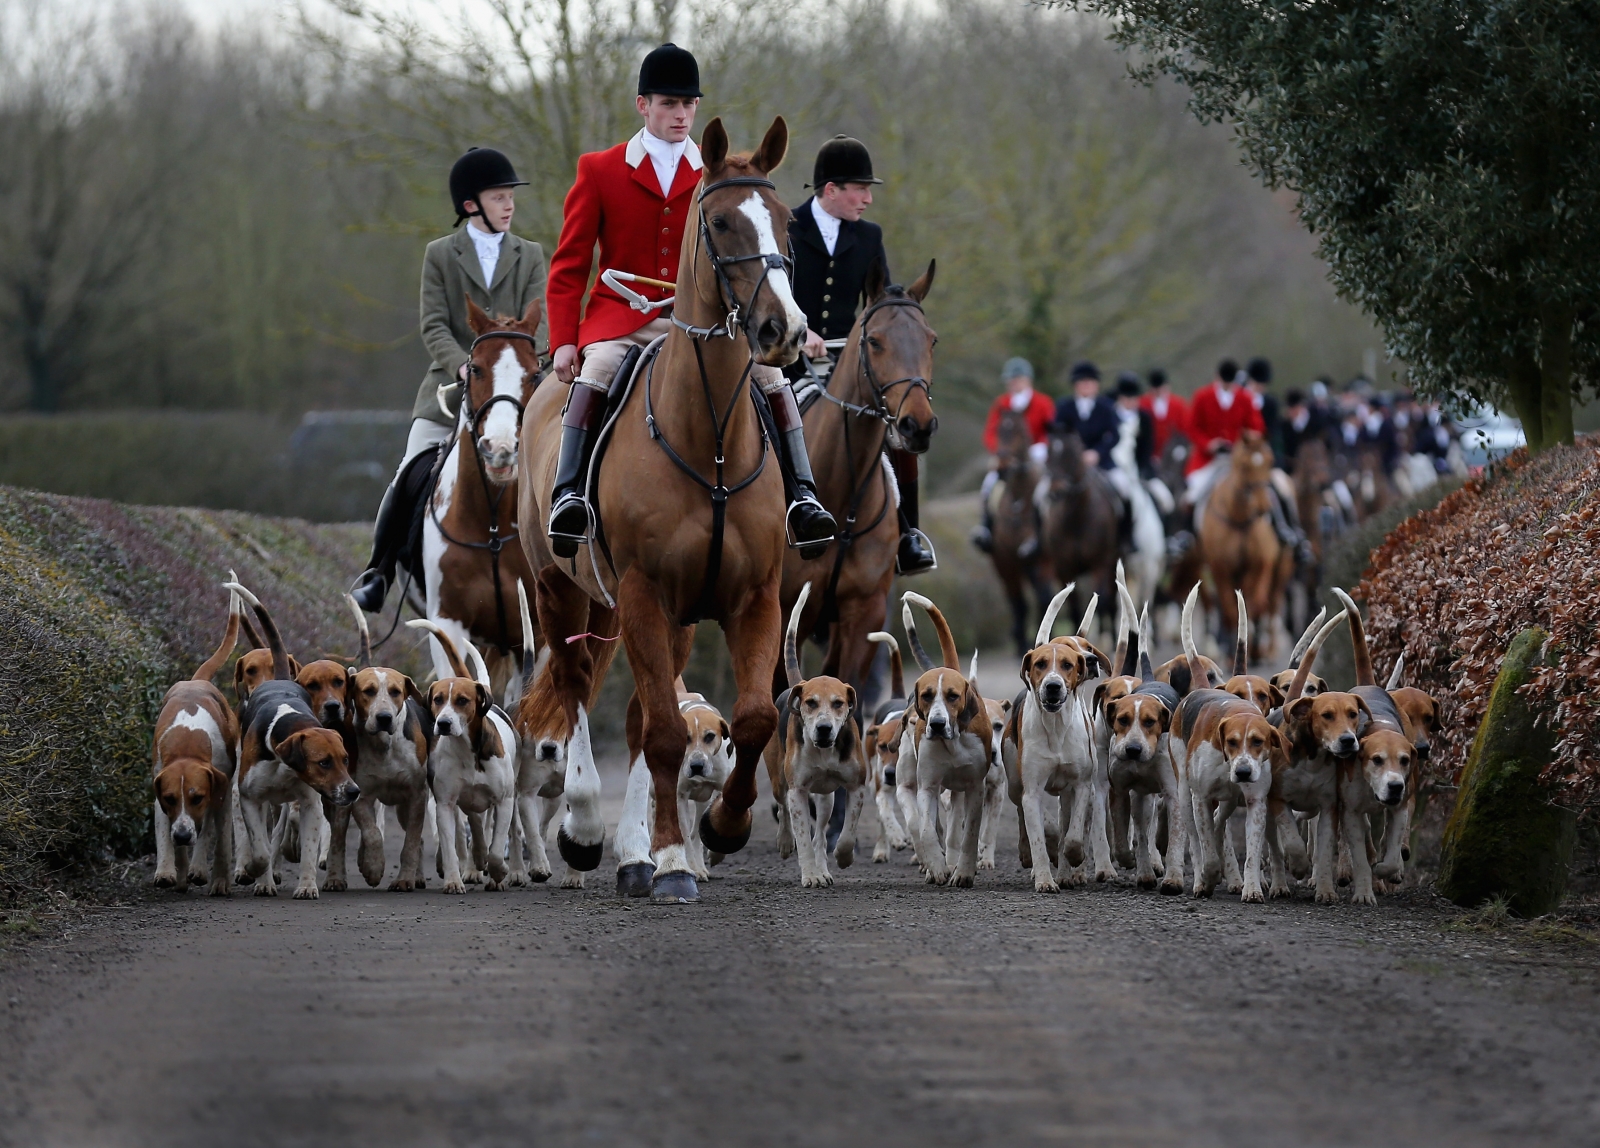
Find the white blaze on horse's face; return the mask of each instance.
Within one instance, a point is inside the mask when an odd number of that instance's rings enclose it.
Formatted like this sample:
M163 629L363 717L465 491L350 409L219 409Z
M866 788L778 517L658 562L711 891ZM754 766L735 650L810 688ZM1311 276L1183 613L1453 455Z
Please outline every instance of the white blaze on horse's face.
M769 271L767 282L776 295L785 312L786 330L785 346L803 339L807 326L806 317L794 298L786 269L779 267ZM758 192L754 191L738 210L751 222L755 230L760 250L763 255L781 254L774 227L772 212Z
M509 402L497 402L490 407L479 429L479 448L490 479L498 484L508 482L514 477L517 459L518 422L517 405ZM526 373L512 345L508 342L502 348L492 370L493 392L495 396L505 395L521 403Z

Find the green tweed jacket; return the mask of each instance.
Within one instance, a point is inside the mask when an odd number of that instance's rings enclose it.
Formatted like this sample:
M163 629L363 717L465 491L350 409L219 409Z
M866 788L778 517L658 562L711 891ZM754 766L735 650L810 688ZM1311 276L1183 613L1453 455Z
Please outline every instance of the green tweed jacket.
M411 415L454 427L460 402L451 403L448 415L441 409L437 397L440 386L455 380L475 337L467 321L467 296L492 315L520 318L529 303L546 295L546 262L540 245L506 232L491 286L483 282L481 265L466 226L429 243L423 261L420 314L422 340L433 361L419 389ZM543 322L538 333L540 353L549 350Z

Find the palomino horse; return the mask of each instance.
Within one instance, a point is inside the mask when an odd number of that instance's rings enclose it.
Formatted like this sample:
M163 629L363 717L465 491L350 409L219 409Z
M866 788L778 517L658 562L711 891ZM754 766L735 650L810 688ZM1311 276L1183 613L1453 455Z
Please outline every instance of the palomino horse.
M1293 561L1293 552L1283 547L1272 521L1269 486L1273 455L1261 433L1246 429L1233 447L1228 467L1209 492L1198 527L1198 549L1206 569L1210 572L1221 620L1221 634L1232 635L1239 624L1235 590L1242 590L1249 615L1258 619L1252 654L1257 661L1272 657L1284 586Z
M819 497L842 527L822 557L807 562L793 549L785 556L782 589L784 612L791 611L804 583L812 583L811 606L801 614L801 635L817 633L819 621L829 626L829 642L821 673L851 683L860 698L877 648L867 635L883 629L899 534L895 483L884 456L885 445L919 454L926 452L937 425L929 392L935 336L920 307L934 280L934 263L909 288L884 284L876 274L868 281L868 304L854 325L823 397L805 415L805 429ZM787 683L780 677L774 685L780 691Z
M476 335L460 409L458 433L445 458L423 522L423 564L426 614L463 650L471 642L487 648L494 679L511 698L521 693L520 654L522 639L518 622L516 588L519 580L531 581L532 574L522 548L516 545L517 478L521 413L539 376L534 337L540 321L542 299L533 299L522 319L493 319L468 298L468 320ZM452 669L439 642L430 638L436 677L451 677Z
M1042 551L1051 563L1056 580L1077 583L1081 597L1093 591L1109 601L1115 592L1114 571L1119 555L1117 497L1108 478L1085 465L1081 441L1075 433L1051 436L1046 471L1046 485L1040 513L1043 525Z
M721 119L710 122L701 141L704 174L678 268L674 325L654 363L644 363L609 425L610 442L591 487L598 520L594 542L573 559L556 561L545 533L529 529L520 536L535 574L536 609L550 659L519 707L518 723L525 736L544 737L553 726L571 731L566 792L569 810L557 839L565 860L578 871L597 868L603 843L598 781L588 743L586 710L609 664L618 625L635 681L625 725L634 775L627 801L655 799L646 842L619 833L618 889L670 902L699 899L678 815L677 783L688 737L673 685L687 663L696 620L718 620L728 643L738 694L730 725L737 760L721 794L701 818L701 841L714 853L735 853L749 840L757 768L778 720L771 692L782 627L779 592L784 546L783 485L749 392L752 361L780 367L794 360L807 328L793 297L787 272L787 212L767 175L783 160L788 129L780 116L750 158L732 156ZM536 392L526 409L518 516L523 524L546 522L560 439L563 391L549 386ZM624 825L644 825L643 809L624 812Z
M1039 550L1039 517L1032 503L1040 475L1029 454L1033 438L1023 415L1008 407L1003 410L997 426L998 481L994 492L992 561L1012 611L1012 636L1020 656L1030 651L1029 613L1023 590L1025 580L1032 588L1038 611L1042 613L1052 596L1046 560Z

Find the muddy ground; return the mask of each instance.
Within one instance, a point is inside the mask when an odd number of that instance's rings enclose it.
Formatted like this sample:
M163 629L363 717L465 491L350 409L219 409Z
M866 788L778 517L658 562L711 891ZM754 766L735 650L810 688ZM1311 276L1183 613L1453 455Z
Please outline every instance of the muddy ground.
M660 907L614 897L611 853L582 893L549 886L457 897L364 890L307 901L163 896L129 908L96 910L68 930L0 957L0 1144L33 1146L552 1145L1018 1145L1565 1145L1600 1144L1600 951L1588 944L1447 929L1457 915L1421 891L1387 899L1375 909L1314 906L1307 897L1261 906L1162 897L1120 884L1035 896L1016 862L1014 822L1004 826L998 867L969 891L925 886L903 852L885 866L861 860L831 890L801 891L794 863L780 860L764 801L751 847L722 865L698 906ZM614 803L622 778L605 778Z

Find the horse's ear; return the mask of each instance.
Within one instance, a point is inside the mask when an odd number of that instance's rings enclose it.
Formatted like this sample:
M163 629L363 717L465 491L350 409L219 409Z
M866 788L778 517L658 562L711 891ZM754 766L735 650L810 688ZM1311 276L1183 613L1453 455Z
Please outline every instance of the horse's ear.
M926 297L935 279L936 260L931 259L927 269L920 277L907 288L907 293L920 304Z
M786 154L788 143L788 131L786 122L782 116L776 116L760 145L750 159L751 167L764 174L770 173L780 166Z
M729 150L729 142L727 134L720 117L716 117L707 126L703 134L700 145L702 160L708 173L707 182L711 181L709 173L719 172L725 165Z
M876 261L869 267L865 283L865 296L869 304L873 303L882 298L888 285L885 264L881 261Z
M536 332L541 322L543 301L543 297L535 297L529 303L517 325L519 329L530 335Z
M468 294L466 298L467 306L467 316L469 325L476 334L482 335L493 327L493 322L485 311Z

